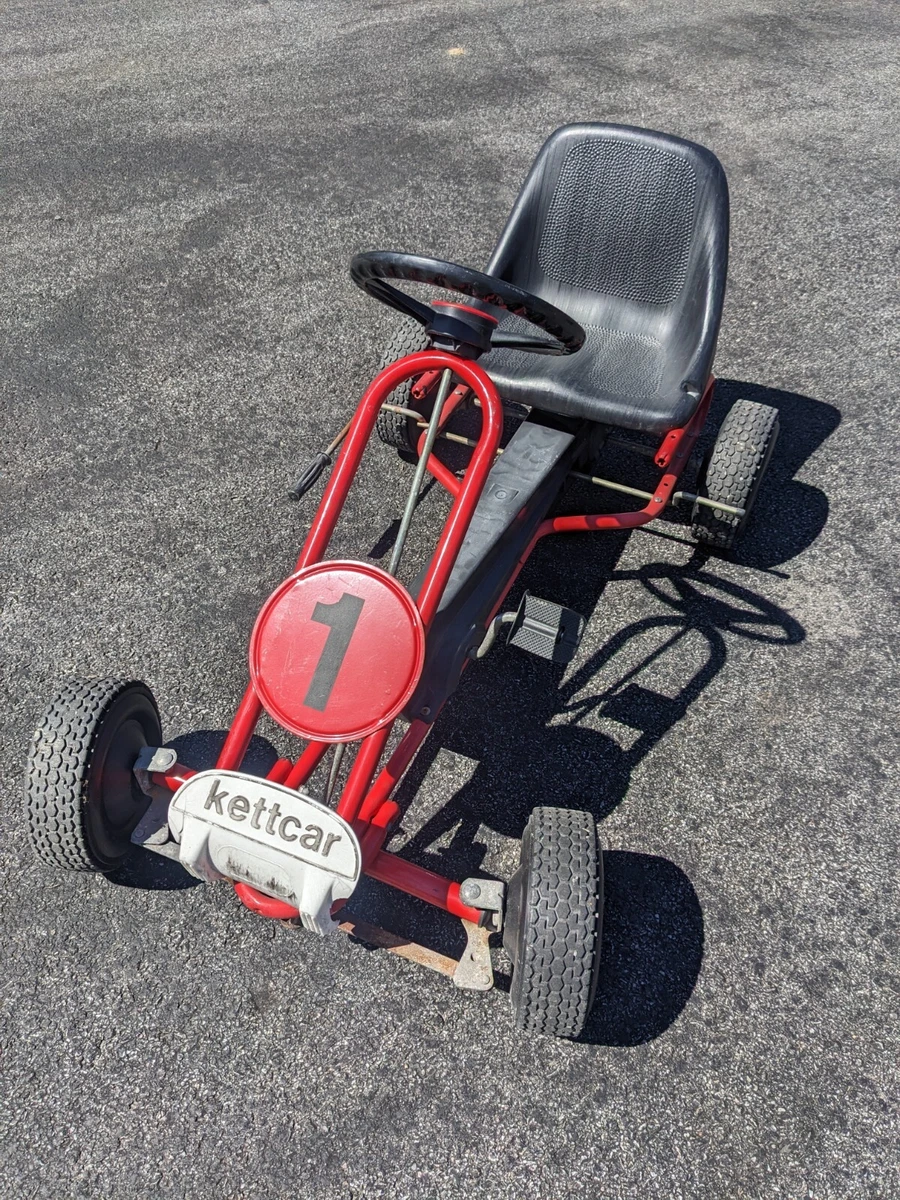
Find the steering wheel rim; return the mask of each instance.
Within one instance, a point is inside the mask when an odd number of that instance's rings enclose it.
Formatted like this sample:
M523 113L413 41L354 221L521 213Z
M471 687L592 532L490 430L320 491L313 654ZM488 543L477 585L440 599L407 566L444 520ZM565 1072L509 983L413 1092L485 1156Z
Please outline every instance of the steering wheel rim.
M585 343L585 331L573 318L543 299L511 283L455 263L394 251L375 251L354 255L350 266L351 277L358 286L383 303L406 314L426 326L435 318L432 308L390 285L388 279L428 284L464 295L511 313L549 334L553 342L511 334L495 334L491 343L493 348L505 347L555 355L575 353Z

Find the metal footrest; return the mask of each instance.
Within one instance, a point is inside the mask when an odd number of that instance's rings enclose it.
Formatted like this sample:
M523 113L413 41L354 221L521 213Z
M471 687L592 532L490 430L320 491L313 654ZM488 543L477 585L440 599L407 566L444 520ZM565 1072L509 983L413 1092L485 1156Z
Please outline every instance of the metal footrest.
M534 596L526 592L522 599L509 633L508 642L534 655L554 662L566 664L573 659L578 649L586 623L585 619L576 611Z

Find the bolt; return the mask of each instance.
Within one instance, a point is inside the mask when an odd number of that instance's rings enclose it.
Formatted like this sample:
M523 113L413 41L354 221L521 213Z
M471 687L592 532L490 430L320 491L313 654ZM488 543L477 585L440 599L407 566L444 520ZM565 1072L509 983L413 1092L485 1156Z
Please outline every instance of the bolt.
M424 706L421 710L421 715L424 719L430 716L431 710L429 706Z

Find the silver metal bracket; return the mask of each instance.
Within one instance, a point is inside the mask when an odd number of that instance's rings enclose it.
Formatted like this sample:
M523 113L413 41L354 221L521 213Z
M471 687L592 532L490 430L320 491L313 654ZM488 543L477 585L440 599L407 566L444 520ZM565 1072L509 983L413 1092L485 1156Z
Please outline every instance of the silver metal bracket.
M152 796L151 803L131 835L130 842L169 858L179 861L179 845L173 838L168 824L169 808L171 796L165 789L153 786L153 792L162 794Z
M452 981L456 987L467 990L486 991L493 987L494 978L489 946L490 928L462 919L467 936L466 948L452 976Z
M518 614L514 612L505 612L495 617L487 628L482 641L477 647L470 647L468 657L472 659L481 659L488 653L495 643L499 633L502 627L514 623Z
M388 931L371 925L353 916L344 908L339 928L371 950L380 949L449 977L457 987L467 990L487 991L493 986L494 979L489 947L490 930L471 922L462 921L467 935L467 944L465 952L459 961Z
M154 799L164 796L171 800L171 794L166 789L152 783L149 775L154 772L164 773L173 767L178 759L175 749L145 746L139 754L134 766L133 771L139 786L144 794Z
M505 884L499 881L476 878L468 878L460 886L460 900L468 906L482 910L485 918L481 923L491 932L500 932L502 928L505 896Z

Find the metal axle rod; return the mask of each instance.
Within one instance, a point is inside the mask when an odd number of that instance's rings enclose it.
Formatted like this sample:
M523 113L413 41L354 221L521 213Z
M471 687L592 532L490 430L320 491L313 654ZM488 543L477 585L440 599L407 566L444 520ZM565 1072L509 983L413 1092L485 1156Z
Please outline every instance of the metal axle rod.
M746 515L746 510L685 491L674 492L671 498L671 503L697 503L702 506L741 518ZM654 497L653 493L631 487L603 478L571 470L570 475L598 486L632 496L650 502ZM441 432L437 436L441 439L474 448L478 444L475 440L457 434ZM402 406L386 403L381 406L383 410L413 416L413 411ZM416 425L421 428L428 428L428 423L423 420L417 420Z

